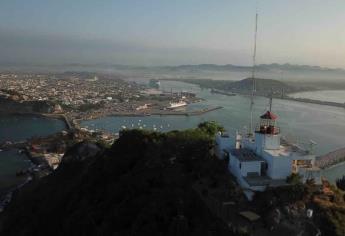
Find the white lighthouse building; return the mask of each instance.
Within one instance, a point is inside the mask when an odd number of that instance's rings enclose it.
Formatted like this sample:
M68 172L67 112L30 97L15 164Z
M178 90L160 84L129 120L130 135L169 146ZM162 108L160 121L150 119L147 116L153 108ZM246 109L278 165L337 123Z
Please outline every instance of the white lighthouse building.
M260 117L260 121L253 134L243 137L236 132L235 142L228 134L219 133L216 137L216 154L220 159L229 158L228 167L229 171L235 176L238 182L244 189L254 191L263 191L269 186L277 186L286 184L286 178L293 173L299 174L304 182L312 178L317 184L321 183L320 169L315 166L315 155L312 154L311 151L305 150L296 145L290 144L281 138L280 129L277 124L278 116L270 111L268 111Z
M277 124L278 116L272 113L272 95L270 101L270 109L260 117L260 121L257 127L253 129L253 115L254 97L256 89L255 73L256 63L256 47L257 35L258 13L256 13L253 59L252 76L252 85L250 111L250 125L249 134L244 136L236 133L235 138L235 143L228 134L220 133L216 136L216 140L215 154L221 159L228 158L228 170L236 177L237 181L250 199L254 191L263 191L269 186L274 186L285 185L287 177L293 173L299 174L304 182L312 178L316 184L321 184L321 178L320 169L315 166L315 155L309 150L304 150L298 146L287 142L281 138L280 129Z

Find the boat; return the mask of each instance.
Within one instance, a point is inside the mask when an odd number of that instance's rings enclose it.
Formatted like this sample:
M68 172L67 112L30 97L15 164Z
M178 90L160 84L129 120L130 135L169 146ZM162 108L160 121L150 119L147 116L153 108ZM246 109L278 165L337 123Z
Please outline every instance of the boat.
M166 108L168 109L173 109L181 107L187 106L187 103L186 102L181 100L182 101L176 102L172 102L168 103L171 105Z

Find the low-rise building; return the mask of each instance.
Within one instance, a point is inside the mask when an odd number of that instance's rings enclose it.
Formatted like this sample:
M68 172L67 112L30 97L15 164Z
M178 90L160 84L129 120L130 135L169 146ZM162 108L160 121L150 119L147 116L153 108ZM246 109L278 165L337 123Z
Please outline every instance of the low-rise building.
M321 184L321 176L320 169L315 166L315 155L309 150L304 150L298 146L287 142L281 138L280 129L277 125L278 116L268 111L260 117L260 122L255 130L254 134L243 136L237 133L235 140L228 135L220 132L216 137L216 154L220 159L229 158L228 169L236 178L241 187L245 189L247 193L255 191L263 191L269 186L277 186L287 184L286 179L293 173L300 175L303 183L310 179L314 180L316 184Z

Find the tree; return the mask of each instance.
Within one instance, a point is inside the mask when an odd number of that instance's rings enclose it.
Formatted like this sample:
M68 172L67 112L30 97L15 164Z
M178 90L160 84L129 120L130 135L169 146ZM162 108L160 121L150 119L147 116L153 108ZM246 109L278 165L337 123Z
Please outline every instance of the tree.
M286 182L290 184L296 184L301 183L301 176L299 174L293 173L291 175L286 178Z
M336 186L340 189L344 191L345 191L345 175L341 178L336 180Z
M198 125L198 128L210 136L215 136L217 132L223 132L225 130L224 127L219 124L215 121L205 121L207 122L203 122Z

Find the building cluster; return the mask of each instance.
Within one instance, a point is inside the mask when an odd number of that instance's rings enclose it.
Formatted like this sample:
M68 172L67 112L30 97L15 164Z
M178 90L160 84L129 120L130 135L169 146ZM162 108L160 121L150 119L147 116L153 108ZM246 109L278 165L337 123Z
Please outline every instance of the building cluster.
M278 116L273 113L269 110L260 117L260 122L253 134L241 135L237 133L234 141L227 133L219 133L216 137L216 155L221 159L228 158L228 171L235 176L239 184L243 189L249 199L251 199L255 191L263 191L268 187L274 187L288 184L288 180L291 176L295 175L299 176L302 182L312 181L316 184L321 184L321 173L320 169L315 162L315 156L311 150L305 150L294 144L289 143L281 138L280 129L277 123Z
M195 94L184 92L177 93L169 92L163 93L155 88L153 92L145 86L134 82L122 80L119 76L89 73L85 72L65 72L67 73L49 74L28 74L0 73L0 98L4 98L24 104L28 104L33 102L50 103L53 113L67 113L71 118L82 119L90 119L115 114L124 114L149 113L153 111L158 112L170 106L169 103L176 100L179 101L182 97L185 101L192 100L196 100Z
M33 74L0 74L0 86L2 95L14 100L25 101L55 101L59 104L74 107L76 107L87 104L111 103L118 102L127 101L138 96L140 88L137 84L124 81L123 80L109 77L99 77L92 75L88 78L83 73L81 77L76 74L63 74L53 75L49 74L45 75Z

